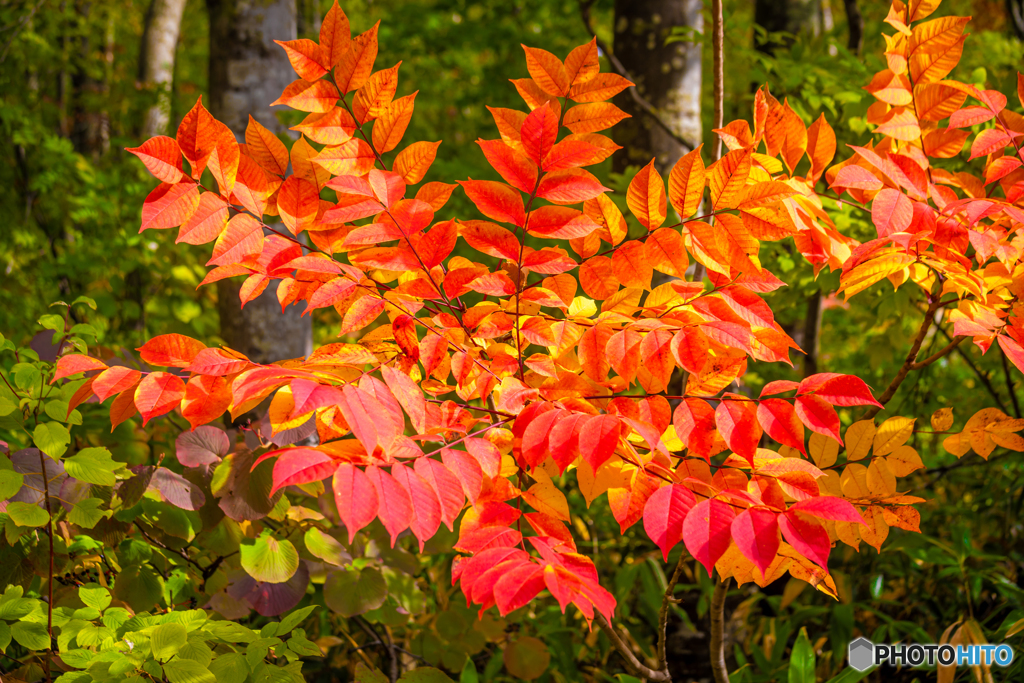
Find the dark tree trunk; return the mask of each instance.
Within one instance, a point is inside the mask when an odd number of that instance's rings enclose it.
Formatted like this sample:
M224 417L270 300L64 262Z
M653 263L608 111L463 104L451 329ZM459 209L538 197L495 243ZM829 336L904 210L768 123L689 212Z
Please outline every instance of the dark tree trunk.
M284 130L269 105L295 77L283 50L272 41L296 39L296 0L208 0L210 19L210 92L209 109L216 118L223 121L241 141L250 115L275 133ZM274 280L262 295L241 309L238 295L240 283L224 279L217 284L222 337L228 346L245 354L258 363L307 356L312 350L312 327L310 318L301 316L302 307L293 304L282 313L276 294L278 281Z
M613 157L613 170L620 172L630 165L645 165L653 158L657 159L656 165L662 173L671 168L680 157L701 143L703 135L701 121L701 34L703 30L702 1L698 0L615 0L614 53L635 81L640 94L658 110L661 119L678 135L689 142L689 146L681 144L670 136L638 108L628 93L622 93L613 101L633 117L615 126L615 139L624 149ZM664 44L674 28L691 29L685 40Z
M755 24L765 29L769 34L782 32L790 35L777 40L770 38L765 42L757 44L757 48L769 54L774 54L777 49L790 46L793 36L803 33L817 35L832 28L831 9L821 0L755 0Z

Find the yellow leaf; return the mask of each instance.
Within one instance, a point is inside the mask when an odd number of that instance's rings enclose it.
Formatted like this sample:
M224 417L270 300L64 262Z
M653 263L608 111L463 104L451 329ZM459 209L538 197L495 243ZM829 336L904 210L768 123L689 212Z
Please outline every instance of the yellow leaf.
M548 474L542 469L534 469L531 475L537 482L522 494L523 499L536 510L567 522L571 520L566 496L555 486Z
M844 292L846 300L892 274L900 272L915 260L914 256L904 253L890 253L869 260L844 273L840 280L840 290Z
M894 417L888 419L879 426L873 442L874 455L887 455L906 442L912 434L916 419L901 417Z
M582 463L576 468L578 485L580 491L586 501L588 508L594 499L611 488L623 488L628 486L631 478L631 471L636 469L632 466L627 466L618 458L612 458L601 465L595 473L588 464Z
M839 449L839 444L836 440L816 432L811 435L809 440L808 449L811 457L818 468L828 468L836 463Z
M845 497L852 499L865 499L871 497L871 493L867 484L867 467L857 464L851 464L846 467L841 476L841 482L842 492Z
M895 494L896 490L896 479L884 458L874 458L868 468L866 478L867 485L872 494L879 497L887 497Z
M934 430L939 431L947 431L953 425L953 408L948 407L937 410L931 415L931 424Z
M871 448L876 435L877 428L872 420L862 420L851 425L847 430L845 436L845 440L847 451L847 460L852 462L860 460L867 456Z
M885 520L883 508L875 506L871 506L862 511L862 515L868 526L858 525L860 535L863 540L880 552L881 545L887 537L889 532L889 526Z
M962 432L948 436L943 442L943 446L947 452L955 455L959 458L966 454L970 449L969 439Z
M917 470L925 467L917 451L913 448L909 446L901 446L885 459L888 464L889 468L895 476L900 477L907 476Z

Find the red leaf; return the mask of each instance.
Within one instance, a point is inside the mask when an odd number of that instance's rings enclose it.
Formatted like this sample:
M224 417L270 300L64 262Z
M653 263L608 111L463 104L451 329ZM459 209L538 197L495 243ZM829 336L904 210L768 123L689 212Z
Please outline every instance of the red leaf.
M709 343L706 335L696 327L681 330L675 334L671 343L671 351L678 364L692 374L698 374L704 366L708 358L708 351Z
M136 155L156 178L165 183L176 184L185 177L182 168L182 154L177 142L172 138L160 135L149 139L138 148L126 148L126 151Z
M501 462L501 453L495 445L486 439L478 438L467 438L464 442L469 453L477 460L481 467L483 474L489 477L498 477L500 474Z
M681 484L673 484L659 489L648 499L643 516L645 530L653 542L661 548L666 562L670 551L682 538L684 519L697 502L689 488Z
M816 523L805 520L795 513L788 512L778 517L778 522L786 541L801 555L814 562L827 571L827 563L831 545L828 534L822 526Z
M175 375L163 372L153 372L142 379L134 395L134 402L143 419L143 427L152 418L169 412L178 406L185 394L185 385L182 379Z
M411 469L400 464L394 464L391 470L391 474L398 483L408 492L412 504L413 516L411 524L411 530L418 540L420 545L420 552L423 552L425 542L434 536L441 522L441 509L438 497L429 482Z
M783 393L798 389L802 384L788 380L776 380L766 384L763 388L760 394L761 397Z
M272 496L281 488L291 485L304 484L322 480L334 474L339 465L338 461L318 450L310 448L294 448L283 450L274 465L272 478L273 484L270 494Z
M1021 372L1024 372L1024 348L1016 341L1010 337L1005 335L998 335L997 339L1000 347L1009 359Z
M703 565L710 576L718 559L722 556L729 546L731 526L735 515L730 505L717 499L708 499L700 502L690 510L683 523L683 540L691 555Z
M612 457L618 444L621 423L617 417L610 415L597 415L588 419L581 429L579 437L579 446L580 454L595 472L605 462Z
M538 171L536 164L501 140L485 140L479 139L477 143L483 151L488 162L501 176L509 184L526 193L531 193L536 186Z
M587 171L577 168L545 174L537 189L537 197L544 199L556 204L573 204L592 199L610 189L601 185L597 178Z
M184 156L190 162L192 176L196 181L200 179L210 157L216 148L219 131L216 121L204 107L200 96L194 106L183 118L177 130L176 141Z
M740 513L733 521L731 525L731 532L739 550L760 569L763 575L776 556L780 545L779 533L778 514L764 507L753 507Z
M715 411L717 426L723 438L733 452L752 463L759 439L762 433L761 427L757 420L756 410L754 402L744 397L733 394L725 394Z
M707 401L694 398L686 398L679 403L673 414L673 422L678 437L687 447L690 452L709 461L714 446L716 433L715 412Z
M146 199L143 205L140 232L149 229L165 229L179 226L189 220L199 206L200 198L198 187L194 182L182 182L174 185L163 183L153 190Z
M482 213L493 220L509 223L522 227L525 222L525 212L522 198L519 192L505 184L493 181L480 181L468 180L459 182L468 196Z
M818 496L793 503L789 508L789 511L799 511L822 519L860 523L866 525L864 519L854 506L847 499L831 496Z
M757 417L765 432L774 440L784 445L797 449L802 453L806 454L804 443L804 428L798 417L792 404L787 400L770 398L760 401L757 410Z
M376 466L367 466L366 475L376 490L378 502L378 508L377 515L391 536L391 547L393 548L400 533L408 528L413 519L413 510L412 503L409 493L389 474Z
M569 465L579 456L579 435L586 421L590 416L576 413L563 418L555 423L548 438L548 448L554 461L558 465L560 473L564 472Z
M813 394L833 405L840 406L873 405L883 407L872 395L870 387L860 378L852 375L842 375L825 381Z
M251 261L254 257L261 253L264 243L264 237L261 223L247 213L238 213L230 219L225 229L217 239L210 259L206 265L225 265Z
M524 150L529 158L537 165L541 165L553 146L557 137L558 127L558 116L552 109L548 102L534 110L526 117L520 132ZM534 188L530 187L526 192L532 192Z
M339 515L348 532L350 545L354 540L355 534L371 522L378 515L378 497L376 488L368 476L361 470L349 463L341 463L335 472L332 486Z
M243 357L239 359L238 355L232 355L221 349L207 348L200 351L195 357L190 365L184 369L190 372L204 375L219 376L231 375L242 371L253 364Z
M177 237L175 243L184 242L188 244L197 245L205 244L214 240L220 235L228 221L228 206L226 201L214 192L205 192L200 195L199 205L188 221L182 224Z
M230 385L225 378L216 376L196 375L189 380L185 388L185 393L182 403L182 415L191 425L193 429L201 425L209 423L223 414L230 407L232 400Z
M101 361L82 354L71 354L60 357L57 361L55 369L56 371L54 376L50 383L52 384L59 379L80 373L98 369L106 369L108 366Z
M112 395L122 392L136 384L142 375L139 371L121 366L114 366L102 372L94 378L92 388L101 403Z
M376 399L352 384L347 384L342 389L342 395L337 405L350 428L368 454L373 454L378 444L378 431L375 425L382 417L384 409Z
M453 524L463 509L465 498L462 486L459 480L445 465L438 461L426 457L414 460L414 471L431 486L437 496L440 506L439 510L440 518L450 530L453 530Z
M464 451L457 451L446 447L442 452L442 459L444 466L454 474L460 482L464 492L471 503L475 505L483 484L483 472L477 460Z
M840 437L840 420L834 408L824 399L815 394L796 397L795 410L796 414L805 425L813 431L833 438L842 445L842 441Z
M913 205L910 199L900 191L893 188L884 188L876 194L872 203L872 220L877 230L879 237L885 237L894 233L906 231L913 221Z
M136 349L144 361L153 365L184 368L189 366L200 351L207 348L202 342L180 334L168 334L155 337L146 342L144 346Z

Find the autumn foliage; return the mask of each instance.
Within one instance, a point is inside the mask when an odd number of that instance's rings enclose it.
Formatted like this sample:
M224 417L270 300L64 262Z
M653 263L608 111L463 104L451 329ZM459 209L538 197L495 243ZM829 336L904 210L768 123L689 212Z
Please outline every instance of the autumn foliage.
M143 206L141 230L179 228L177 242L214 245L205 283L240 276L243 307L277 279L280 304L337 309L345 342L324 345L308 357L266 365L180 335L157 336L139 350L145 363L169 369L145 373L74 353L59 359L57 379L85 372L92 375L71 403L110 399L113 425L140 413L144 422L176 410L196 428L229 414L236 418L267 400L275 435L315 421L317 443L267 450L252 465L273 458L273 490L326 481L350 540L376 518L396 541L408 530L422 547L443 524L459 531L453 577L469 602L507 614L546 590L560 604L611 620L616 606L590 559L577 551L564 486L576 486L589 503L603 494L623 531L639 522L665 556L680 542L711 574L764 585L788 573L836 596L827 561L834 542L881 547L891 526L917 531L917 498L902 494L897 480L924 465L908 441L915 420L894 416L876 426L873 417L896 389L877 396L858 377L826 373L770 383L755 397L741 383L749 362L789 363L794 344L761 296L785 285L758 260L761 242L789 239L815 269L842 270L842 291L850 297L882 280L922 289L929 304L924 333L939 315L985 350L996 340L1016 366L1024 369L1021 244L1024 118L997 92L946 79L961 55L966 18L927 19L939 3L894 1L888 18L887 67L871 81L873 138L835 166L836 137L823 116L807 127L789 105L758 89L751 117L716 130L728 151L711 165L703 148L688 153L663 177L652 162L633 177L624 200L644 232L631 237L623 214L590 168L619 149L604 133L627 115L607 100L632 84L617 74L601 73L593 40L561 58L524 45L528 77L512 81L525 104L522 110L492 108L497 136L478 142L482 156L502 181L463 179L457 185L428 177L440 142L402 140L414 110L415 93L396 99L399 66L375 71L377 26L353 38L337 3L324 20L319 40L281 43L298 76L276 102L306 113L291 147L251 118L242 144L197 101L173 137L157 137L132 150L160 182ZM1019 422L989 410L945 442L950 452L988 454L996 444L1024 451ZM870 213L879 237L863 244L836 231L827 187ZM946 171L932 162L958 155L970 139L970 157L984 159L981 176ZM482 216L451 216L444 208L453 191L464 192ZM837 408L871 411L843 431ZM936 429L949 430L952 415L936 415Z

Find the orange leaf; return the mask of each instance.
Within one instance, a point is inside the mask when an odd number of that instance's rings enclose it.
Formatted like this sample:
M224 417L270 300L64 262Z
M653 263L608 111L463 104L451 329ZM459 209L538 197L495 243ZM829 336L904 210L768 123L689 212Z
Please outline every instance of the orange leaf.
M538 185L536 196L557 204L573 204L593 199L610 189L601 185L594 175L583 169L576 168L546 174Z
M306 39L300 39L289 41L273 41L284 49L293 68L301 79L308 81L314 81L327 74L331 66L328 57L316 42Z
M238 213L228 223L224 231L217 240L213 250L212 256L206 265L219 265L240 263L261 253L264 241L263 231L261 223L248 214Z
M310 225L316 217L320 204L319 192L315 185L306 180L291 175L285 181L279 191L277 206L282 220L293 234L297 234Z
M291 130L299 131L311 140L325 145L334 146L345 143L354 135L357 125L349 112L340 107L336 107L325 113L310 113L301 124L291 127Z
M217 143L217 129L215 125L215 120L204 107L200 96L192 109L183 118L177 130L177 143L183 154L192 167L191 171L193 179L199 180Z
M661 226L666 217L666 198L664 181L654 166L654 158L645 167L638 172L629 185L627 192L627 204L630 210L641 223L650 230L654 230Z
M374 149L381 154L390 151L396 147L404 135L412 116L415 98L418 92L416 91L391 103L384 111L374 124L371 137Z
M517 150L502 140L484 140L480 139L476 142L481 148L488 162L506 182L524 192L531 193L536 188L538 172L537 165Z
M661 228L652 233L644 243L644 252L645 260L655 269L675 277L684 278L689 263L686 251L680 233L670 228Z
M230 406L232 399L229 382L225 378L203 375L198 375L191 378L185 386L184 397L182 403L182 414L189 422L193 429L201 425L209 423L221 416Z
M136 155L143 163L153 176L162 182L171 184L178 183L184 176L182 169L182 154L177 142L172 138L165 136L155 136L136 148L126 148L126 151Z
M319 113L329 112L336 104L340 96L337 88L327 80L307 81L300 78L287 86L278 99L271 103L271 106L278 105L284 105L300 111Z
M587 377L597 382L606 382L610 366L606 349L608 343L614 332L609 326L598 324L589 328L580 339L578 347L578 353L581 366Z
M374 73L370 76L366 83L357 93L352 104L352 109L356 122L362 124L381 116L391 103L397 90L398 70L402 62L400 60L394 67Z
M604 256L595 256L583 263L580 267L579 275L580 279L580 284L587 295L596 300L604 300L613 295L620 288L615 276L612 265L612 259Z
M600 73L585 82L576 83L570 88L569 97L576 102L586 103L601 102L609 99L629 87L633 86L632 82L616 74L610 73Z
M688 218L695 213L700 204L706 182L706 176L704 163L701 154L702 144L698 148L683 156L673 167L670 173L668 183L668 195L672 205L681 218Z
M394 172L400 175L407 184L411 185L420 182L434 161L440 142L432 142L418 141L408 146L397 155L394 161L393 168Z
M652 266L648 260L644 245L637 241L623 243L612 255L612 269L616 280L627 287L637 287L649 290L653 271Z
M385 300L371 296L365 296L356 300L346 312L339 335L344 335L364 328L376 319L383 310L386 304Z
M165 334L152 338L141 347L137 348L143 361L152 365L184 368L188 367L199 352L206 348L203 343L195 339L179 334Z
M335 81L341 93L346 94L362 87L366 82L371 74L378 50L378 41L377 36L379 25L379 21L372 28L354 39L339 61L335 62Z
M143 419L143 426L154 417L167 413L177 407L185 394L185 385L181 378L173 374L162 372L153 372L142 379L137 388L134 395L134 402Z
M543 164L545 158L551 150L556 140L558 131L558 115L549 104L545 103L532 111L525 119L520 130L520 134L523 148L529 158L538 165Z
M337 0L334 0L321 25L319 36L319 42L328 66L333 67L340 63L351 43L351 36L349 20L338 4Z
M710 196L714 209L731 207L735 200L740 196L750 174L751 165L750 152L746 150L736 150L730 152L712 166L710 170Z
M835 156L836 148L836 139L834 131L826 121L822 113L807 131L807 154L811 161L810 179L814 184L819 180L825 169Z
M552 96L563 97L569 92L570 79L563 63L554 55L542 49L529 47L522 45L525 52L527 67L531 76L541 89Z
M365 175L374 165L376 158L370 146L360 138L353 138L338 146L326 147L312 159L315 164L333 175L349 175L358 176Z
M59 379L80 373L98 369L106 369L108 366L101 361L82 354L68 354L60 357L56 362L55 373L50 383L52 384Z
M464 181L458 181L469 198L484 215L495 220L512 224L522 227L525 222L525 211L522 198L519 192L505 184L493 181L475 181L471 179Z
M250 115L245 137L248 155L268 172L282 176L286 174L289 160L288 150L279 138Z
M614 104L605 102L592 103L576 105L566 111L563 121L563 125L576 134L592 133L610 128L619 122L631 116L620 109Z

